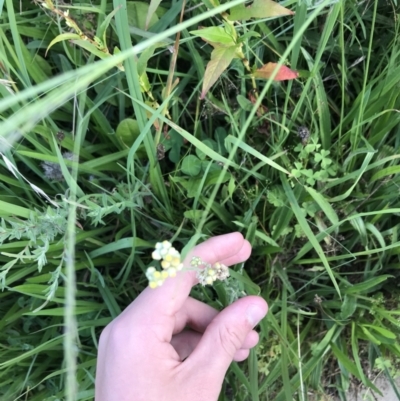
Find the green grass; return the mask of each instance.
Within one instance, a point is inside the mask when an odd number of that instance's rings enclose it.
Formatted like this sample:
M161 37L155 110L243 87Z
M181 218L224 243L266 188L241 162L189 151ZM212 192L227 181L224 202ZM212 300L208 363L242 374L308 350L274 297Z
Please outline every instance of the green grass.
M240 0L209 10L200 1L187 2L183 22L179 22L183 1L162 2L150 31L142 30L132 12L116 12L106 31L110 55L117 46L121 53L100 60L88 50L66 41L55 43L46 56L46 48L58 34L68 32L64 19L28 1L0 3L0 117L0 286L0 400L93 400L97 342L102 328L122 311L147 285L144 272L150 262L151 247L161 239L172 240L178 249L187 248L211 236L238 230L253 244L251 261L234 269L230 286L217 285L216 290L193 288L193 296L220 309L242 292L259 293L268 301L271 310L260 328L260 343L245 363L232 364L219 400L323 401L334 395L345 401L346 390L361 383L374 389L373 375L384 374L391 380L400 373L400 77L399 3L395 0L360 2L346 0L317 2L294 0L283 3L297 14L269 20L250 20L237 25L238 33L257 32L260 36L248 36L242 50L253 66L278 61L300 72L300 78L289 82L257 81L259 96L253 104L249 101L252 84L241 61L235 59L203 101L199 100L204 73L212 48L188 31L221 23L220 13ZM125 1L74 3L69 13L86 35L100 34L107 15ZM171 70L169 45L173 47L177 32L180 36L175 72ZM132 117L138 124L124 131L118 123ZM146 69L150 86L146 93L139 72ZM168 76L180 79L176 86L165 92ZM297 131L310 132L310 137L302 143ZM51 174L44 174L44 162Z

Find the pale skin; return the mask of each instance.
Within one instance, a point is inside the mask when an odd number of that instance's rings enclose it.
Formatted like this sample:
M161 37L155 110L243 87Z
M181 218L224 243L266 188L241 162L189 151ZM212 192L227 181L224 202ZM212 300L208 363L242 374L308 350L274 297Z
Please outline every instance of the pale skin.
M154 290L147 288L114 320L105 328L100 337L97 368L95 401L217 401L225 375L232 361L243 361L248 357L250 349L258 343L258 333L252 329L266 314L268 310L267 304L261 297L249 296L240 299L219 312L209 306L188 296L192 287L197 284L194 271L183 271L175 278L167 279L162 286ZM240 233L233 233L211 238L194 248L184 261L184 266L189 267L191 256L197 256L211 264L219 262L229 266L246 261L251 254L251 246Z

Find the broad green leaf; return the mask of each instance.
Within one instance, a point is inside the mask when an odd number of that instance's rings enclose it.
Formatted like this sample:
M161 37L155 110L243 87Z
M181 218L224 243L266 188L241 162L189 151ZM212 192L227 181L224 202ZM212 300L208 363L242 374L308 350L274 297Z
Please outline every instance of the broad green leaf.
M131 146L140 134L140 131L139 126L136 120L129 118L122 120L117 127L116 132L117 137L119 137L123 143L129 147Z
M253 18L267 18L276 17L284 15L292 15L295 13L290 10L271 0L255 0L252 5L246 7L244 4L234 7L230 10L229 20L234 21L241 20L245 20Z
M246 111L251 111L253 107L253 105L251 101L246 98L246 97L242 95L239 95L236 97L237 101L242 109Z
M246 33L239 37L239 42L243 42L249 38L252 37L261 37L261 36L258 32L252 31L250 31Z
M154 55L155 49L159 46L155 45L154 45L147 48L141 53L137 63L137 67L139 76L142 76L146 71L148 60Z
M205 75L203 81L202 93L201 94L200 99L204 99L207 93L212 86L218 79L222 73L229 65L235 56L238 48L237 46L233 46L229 47L224 47L216 48L212 51L211 55L211 59L208 63L206 68Z
M350 287L345 289L343 292L347 294L358 294L367 293L372 289L389 278L393 278L393 276L391 275L383 275L381 276L375 277L360 283L354 285Z
M220 5L220 4L219 0L203 0L203 2L208 9L211 9L216 7Z
M32 212L28 209L17 205L18 204L5 202L0 200L0 216L3 217L12 216L16 216L24 218L29 218L31 213Z
M145 30L147 30L149 26L151 20L154 14L162 0L151 0L150 3L147 14L146 19L145 26Z
M338 224L339 222L338 216L332 207L329 203L324 197L324 196L311 187L305 186L305 188L307 191L318 204L321 208L327 217L333 225Z
M147 24L147 18L150 7L150 5L143 2L136 1L126 2L126 10L128 17L128 21L130 26L136 27L142 30L145 30L155 24L159 19L157 14L153 13Z
M95 45L87 40L77 39L75 40L71 40L72 43L77 45L88 51L94 55L102 59L109 57L111 57L111 55L98 49Z
M272 76L272 75L277 68L279 68L276 74L273 79L275 81L280 81L296 79L298 76L298 72L292 70L286 66L283 65L279 67L277 63L269 62L258 69L252 74L255 78L269 80Z
M237 42L237 33L233 22L226 20L224 21L224 25L226 33L232 37L235 43Z
M189 155L184 158L182 162L181 169L184 174L191 176L196 176L200 173L201 169L201 161L197 157L193 155Z
M357 305L357 300L354 296L350 296L346 294L344 298L343 302L341 306L341 318L343 319L347 319L353 315L356 309Z
M372 333L364 326L362 325L363 326L359 326L364 334L367 338L368 340L377 345L379 345L382 343L378 339L374 337Z
M367 327L377 332L383 336L390 339L395 339L398 337L394 333L382 327L380 327L373 325L367 324L362 325L365 327Z
M193 35L201 38L205 41L213 45L217 44L221 46L230 47L235 46L236 44L232 36L227 32L225 28L221 27L211 27L192 31L189 32Z
M329 344L331 345L332 351L338 361L342 364L345 369L359 379L361 378L359 373L353 361L351 361L349 357L333 343Z
M200 210L189 210L184 212L184 217L190 220L195 221L200 221L204 213L204 211Z
M210 148L210 149L215 150L217 146L215 141L211 139L206 139L202 141L204 142L203 143ZM207 155L203 152L200 149L196 148L196 154L200 160L205 160Z
M54 44L67 40L79 40L80 38L80 36L78 34L74 33L64 33L55 37L50 43L46 50L46 55L49 50Z

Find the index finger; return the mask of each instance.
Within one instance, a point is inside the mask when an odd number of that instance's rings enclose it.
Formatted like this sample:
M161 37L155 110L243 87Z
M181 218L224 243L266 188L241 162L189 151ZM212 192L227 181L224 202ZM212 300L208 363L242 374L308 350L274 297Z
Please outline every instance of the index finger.
M143 316L148 316L154 325L165 323L165 318L174 316L176 312L180 310L189 295L191 289L197 282L195 271L182 271L174 278L169 278L164 282L162 286L155 289L146 288L138 297L125 311L129 313L129 309L134 305L134 308L143 312ZM211 238L193 248L184 260L184 269L190 268L190 261L193 256L199 257L205 262L212 264L219 262L228 266L243 262L248 259L251 253L251 246L249 242L243 238L242 233L236 232Z

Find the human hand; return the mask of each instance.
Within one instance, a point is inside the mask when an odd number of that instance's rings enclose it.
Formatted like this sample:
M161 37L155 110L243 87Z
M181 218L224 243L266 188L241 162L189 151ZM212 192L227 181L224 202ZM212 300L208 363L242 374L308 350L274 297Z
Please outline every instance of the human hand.
M220 312L205 304L189 297L190 290L197 282L195 271L183 271L175 279L167 279L163 285L155 289L146 288L122 313L105 328L100 337L97 367L95 401L217 401L226 372L232 360L243 361L249 354L249 350L258 343L258 334L252 329L267 313L268 306L261 297L249 296L238 300ZM212 264L220 262L228 266L247 260L251 252L251 246L239 232L214 237L195 247L185 259L184 266L189 266L192 255Z

